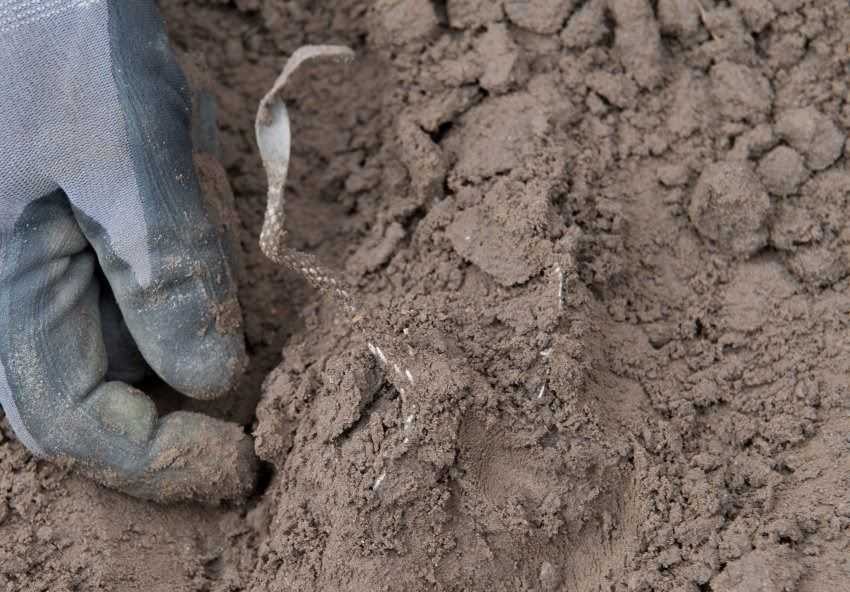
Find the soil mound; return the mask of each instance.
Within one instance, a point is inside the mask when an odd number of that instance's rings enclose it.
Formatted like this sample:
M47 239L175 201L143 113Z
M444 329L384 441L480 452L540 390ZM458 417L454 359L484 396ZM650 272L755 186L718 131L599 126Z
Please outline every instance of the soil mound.
M850 579L850 391L850 263L847 234L850 10L844 0L584 0L394 0L322 2L162 0L176 45L206 62L220 106L222 159L234 189L249 347L255 357L240 399L211 411L253 422L257 453L274 469L264 490L241 509L160 508L127 500L30 458L7 432L0 439L0 590L497 590L673 592L833 592ZM301 78L290 93L294 153L288 186L290 242L350 276L371 330L366 331L298 278L265 262L256 244L265 203L265 178L253 144L253 109L289 54L304 43L346 43L359 54L354 65Z

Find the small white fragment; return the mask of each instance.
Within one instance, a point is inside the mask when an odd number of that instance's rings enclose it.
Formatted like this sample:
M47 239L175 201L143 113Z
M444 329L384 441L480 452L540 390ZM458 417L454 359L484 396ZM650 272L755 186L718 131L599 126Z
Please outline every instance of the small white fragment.
M370 352L375 356L377 356L377 352L375 347L370 341L367 345Z
M378 489L386 477L386 471L383 471L375 480L372 486L372 490L374 491Z
M405 437L403 440L403 444L405 444L409 443L409 437Z
M538 354L542 357L545 358L549 358L553 352L552 348L548 348L543 350Z
M413 346L407 345L408 353L410 356L414 356L415 354L414 349L411 347Z
M564 296L564 274L559 264L555 270L559 280L558 299L558 307L559 313L562 309Z
M399 365L396 363L394 363L394 369L397 374L401 374L401 370Z
M412 373L407 369L405 369L405 374L407 378L411 385L415 385L415 382Z
M387 360L386 357L382 351L379 347L375 346L376 351L378 356L383 364L387 364Z
M542 398L545 391L546 385L542 385L537 396L538 400Z
M403 327L403 334L407 336L408 334L409 336L409 330L406 326L404 329Z
M405 429L409 429L409 428L412 423L414 419L414 414L411 414L406 417L404 421L405 427Z

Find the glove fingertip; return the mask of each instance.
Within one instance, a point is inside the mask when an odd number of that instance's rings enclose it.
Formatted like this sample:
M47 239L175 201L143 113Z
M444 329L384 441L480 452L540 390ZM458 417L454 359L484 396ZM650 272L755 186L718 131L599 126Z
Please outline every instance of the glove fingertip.
M183 500L192 500L213 505L222 501L243 499L254 491L257 481L258 463L252 439L235 424L188 412L175 412L161 419L160 438L149 466L149 483L153 485L146 497L162 503Z

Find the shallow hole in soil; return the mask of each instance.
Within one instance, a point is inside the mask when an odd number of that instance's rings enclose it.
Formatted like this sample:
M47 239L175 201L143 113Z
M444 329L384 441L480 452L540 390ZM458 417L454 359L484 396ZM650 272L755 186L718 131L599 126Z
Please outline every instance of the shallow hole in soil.
M256 489L252 497L255 498L260 498L265 494L272 482L275 474L274 466L270 463L265 461L260 461L258 467Z

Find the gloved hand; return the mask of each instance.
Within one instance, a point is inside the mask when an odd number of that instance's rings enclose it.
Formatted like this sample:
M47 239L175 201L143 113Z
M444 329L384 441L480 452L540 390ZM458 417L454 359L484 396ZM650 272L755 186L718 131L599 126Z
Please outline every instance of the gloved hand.
M185 79L172 55L154 0L5 0L0 3L0 349L0 403L19 439L33 452L44 457L72 459L84 472L131 495L158 500L196 499L212 501L246 495L254 486L256 462L251 441L238 426L193 413L176 412L159 419L152 399L121 380L136 376L141 358L172 387L193 398L208 399L227 393L242 372L245 358L240 311L223 241L206 209L193 164L190 123L191 103Z

